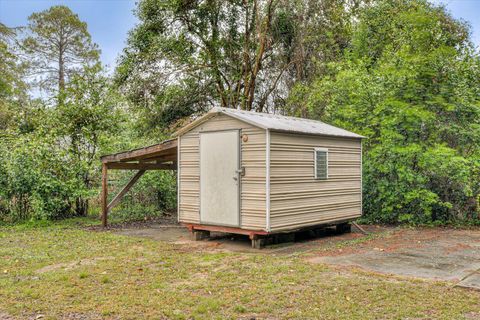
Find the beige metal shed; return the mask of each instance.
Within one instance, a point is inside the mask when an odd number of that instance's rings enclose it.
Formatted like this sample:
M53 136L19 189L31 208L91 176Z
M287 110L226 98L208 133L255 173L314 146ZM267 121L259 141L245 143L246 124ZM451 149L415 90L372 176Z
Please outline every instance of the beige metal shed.
M246 234L254 241L264 235L323 225L338 225L352 220L362 215L362 136L319 121L214 107L210 112L176 132L178 151L178 219L195 233L217 231Z

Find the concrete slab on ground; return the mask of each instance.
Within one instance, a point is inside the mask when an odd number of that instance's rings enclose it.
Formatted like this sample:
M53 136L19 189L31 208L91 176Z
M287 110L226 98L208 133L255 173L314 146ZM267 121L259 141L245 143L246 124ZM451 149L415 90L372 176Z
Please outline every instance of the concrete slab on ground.
M327 230L323 236L318 237L312 236L307 233L296 235L296 241L273 246L260 250L251 248L250 240L245 236L220 234L212 233L212 237L208 240L202 241L192 241L187 229L177 225L151 224L143 228L119 229L114 232L128 236L144 237L160 241L164 241L180 245L191 250L208 250L265 254L279 254L286 255L302 253L307 253L306 260L313 263L322 263L341 266L352 266L379 273L427 279L449 281L458 286L476 289L480 289L480 229L467 229L423 228L419 229L366 227L374 236L367 236L357 233L337 235Z
M374 251L361 254L354 254L339 256L327 256L309 259L313 262L341 265L350 265L381 273L415 277L430 279L437 279L455 281L459 281L473 272L480 268L480 257L479 253L472 250L468 250L446 254L440 254L437 248L425 248L421 249L408 249L397 252L390 252Z
M456 286L474 289L476 290L480 290L480 271L478 272L476 272L468 276L464 279L458 283L457 282Z
M309 262L345 266L354 266L367 270L387 274L427 279L451 281L459 286L480 289L480 266L480 231L476 229L469 230L447 229L433 229L401 229L397 230L387 237L372 240L342 251L335 250L327 252L321 252L308 258Z

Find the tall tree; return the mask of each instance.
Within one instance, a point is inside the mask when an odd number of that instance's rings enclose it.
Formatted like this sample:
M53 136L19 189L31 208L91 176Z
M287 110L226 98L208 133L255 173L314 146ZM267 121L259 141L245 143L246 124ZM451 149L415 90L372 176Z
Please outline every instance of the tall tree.
M13 120L17 114L19 105L24 104L27 97L26 94L27 85L24 81L25 66L18 57L16 49L14 45L18 30L13 28L9 28L0 22L0 108L0 131L10 128Z
M73 13L67 6L53 6L47 10L30 15L28 19L27 35L21 43L32 69L32 76L35 83L48 92L57 94L65 89L66 83L71 76L81 70L84 65L92 65L98 62L100 52L97 45L93 43L90 35L87 29L87 24L79 19L78 15Z
M86 215L88 210L88 201L92 192L92 174L95 170L102 145L114 132L122 121L118 106L120 102L119 97L112 88L110 80L102 69L99 63L89 68L85 68L83 73L74 75L63 94L63 103L53 110L50 132L58 141L58 145L66 149L66 156L75 172L77 180L81 183L83 194L79 192L75 202L75 210L78 215Z
M116 75L117 81L125 92L152 127L160 123L169 124L183 117L217 106L260 111L271 111L288 96L289 89L295 82L307 80L311 76L305 65L334 55L330 53L344 48L349 21L347 12L360 0L324 0L320 6L316 1L252 0L207 1L141 0L136 13L141 23L130 32L127 47L122 55Z
M0 74L0 130L6 130L13 116L13 112L10 108L10 102L14 94L14 83L17 71L17 64L15 60L15 56L10 47L11 38L15 35L15 31L0 23L0 70L3 70Z
M371 221L420 223L443 222L474 218L478 216L480 184L480 57L470 42L468 26L456 20L441 7L435 6L424 0L382 0L364 8L352 36L351 44L342 61L331 66L330 76L318 79L306 91L303 87L294 103L303 103L311 115L363 134L369 138L364 141L364 212Z

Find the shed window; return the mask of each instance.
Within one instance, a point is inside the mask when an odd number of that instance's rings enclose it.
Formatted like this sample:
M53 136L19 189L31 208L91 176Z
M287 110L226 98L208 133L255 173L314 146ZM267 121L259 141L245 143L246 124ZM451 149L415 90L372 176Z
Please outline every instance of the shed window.
M328 149L324 148L315 148L315 153L314 151L315 159L315 179L324 180L328 179Z

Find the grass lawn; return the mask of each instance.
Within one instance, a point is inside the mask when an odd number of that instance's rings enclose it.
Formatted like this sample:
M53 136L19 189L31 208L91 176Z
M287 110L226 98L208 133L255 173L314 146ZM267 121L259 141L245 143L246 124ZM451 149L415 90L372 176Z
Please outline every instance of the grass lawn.
M227 253L193 250L187 247L150 240L117 235L109 232L92 232L70 223L58 223L37 227L16 226L0 228L0 318L9 316L18 318L67 319L132 319L136 318L201 319L301 318L340 319L480 319L480 292L451 287L449 283L420 281L383 276L360 271L308 263L302 255L281 256L240 253Z

